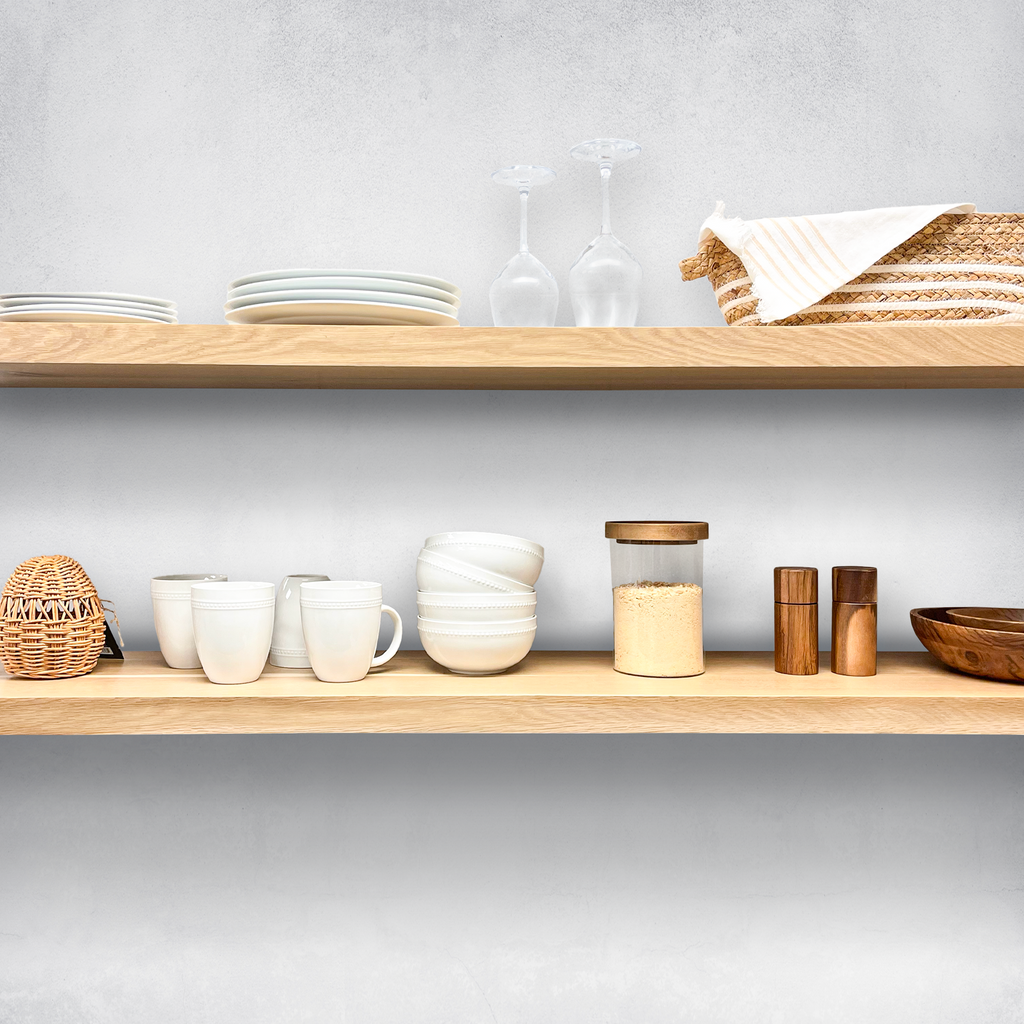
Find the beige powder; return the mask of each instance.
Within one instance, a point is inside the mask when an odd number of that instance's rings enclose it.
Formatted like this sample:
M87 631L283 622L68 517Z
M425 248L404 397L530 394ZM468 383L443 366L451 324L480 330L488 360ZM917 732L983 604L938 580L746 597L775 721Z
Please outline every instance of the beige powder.
M670 677L698 675L704 671L702 628L702 588L696 584L682 583L674 584L647 580L613 587L614 637L614 666L617 671L636 675Z

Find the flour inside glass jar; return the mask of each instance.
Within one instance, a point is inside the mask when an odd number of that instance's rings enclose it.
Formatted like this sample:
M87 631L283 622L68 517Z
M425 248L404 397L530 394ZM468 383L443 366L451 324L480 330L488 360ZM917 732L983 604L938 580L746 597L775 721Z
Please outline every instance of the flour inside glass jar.
M671 583L647 580L615 586L613 590L615 669L628 674L671 677L698 675L704 671L702 628L702 586L690 583Z

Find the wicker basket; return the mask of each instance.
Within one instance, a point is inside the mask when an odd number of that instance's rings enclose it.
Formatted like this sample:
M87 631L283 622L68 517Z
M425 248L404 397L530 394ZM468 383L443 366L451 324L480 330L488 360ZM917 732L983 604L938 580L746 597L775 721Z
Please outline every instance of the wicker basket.
M1024 214L1012 213L943 214L889 253L860 276L822 298L817 304L772 324L784 326L815 324L1013 318L1024 318ZM763 325L757 313L757 300L750 292L751 281L740 259L714 235L701 244L698 254L679 263L684 281L708 276L728 325Z
M7 582L0 597L0 661L9 674L31 678L66 678L86 674L94 668L104 644L105 616L97 591L79 563L67 556L42 556L30 559L17 567Z

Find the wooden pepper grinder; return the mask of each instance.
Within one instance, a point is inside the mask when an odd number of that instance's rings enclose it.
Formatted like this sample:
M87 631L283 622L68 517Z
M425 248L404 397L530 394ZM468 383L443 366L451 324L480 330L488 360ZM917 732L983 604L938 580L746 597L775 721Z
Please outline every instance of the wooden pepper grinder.
M832 569L832 584L833 594L831 671L836 674L854 676L870 676L876 674L877 632L877 569L872 567L854 566L839 566Z
M818 641L818 570L810 567L775 567L774 572L775 619L775 671L784 674L804 675L817 674L819 668Z

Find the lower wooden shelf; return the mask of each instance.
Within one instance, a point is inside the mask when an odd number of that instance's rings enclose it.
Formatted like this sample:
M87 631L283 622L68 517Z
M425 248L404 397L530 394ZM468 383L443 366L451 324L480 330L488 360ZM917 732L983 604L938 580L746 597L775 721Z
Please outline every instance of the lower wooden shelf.
M818 676L794 677L774 673L772 653L724 652L707 654L707 673L693 678L661 680L627 676L614 672L610 652L534 652L513 671L493 677L460 677L439 669L421 652L402 652L386 667L356 684L324 684L309 672L268 668L258 682L237 686L211 685L199 671L171 671L156 652L129 653L125 662L102 661L94 674L70 680L32 681L0 676L0 734L365 733L916 733L1024 734L1024 686L979 680L946 670L926 653L888 653L879 656L879 675L867 678L833 676L826 668Z

